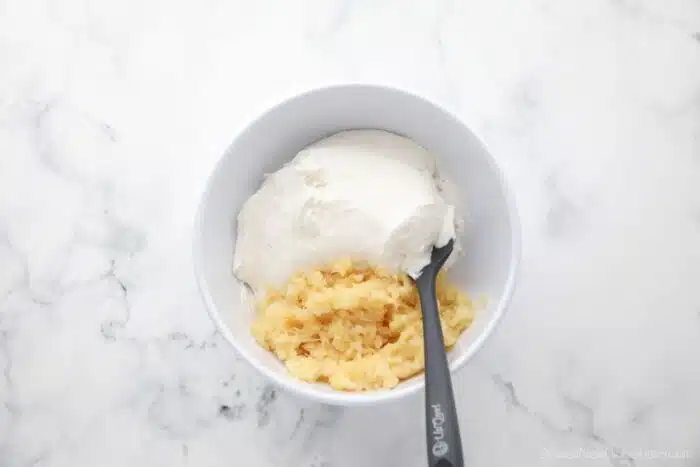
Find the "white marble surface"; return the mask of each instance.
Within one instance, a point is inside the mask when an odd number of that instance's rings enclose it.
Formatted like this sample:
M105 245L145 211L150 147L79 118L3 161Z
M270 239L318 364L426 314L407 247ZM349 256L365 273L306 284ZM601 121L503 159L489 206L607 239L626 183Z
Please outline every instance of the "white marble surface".
M0 0L0 369L0 465L4 467L132 466L391 467L425 465L421 398L375 409L335 409L298 401L268 386L216 336L194 285L190 253L191 220L204 179L238 127L277 96L321 82L357 80L401 85L444 103L467 121L496 152L516 191L524 227L524 261L518 290L504 325L473 362L456 379L468 466L700 466L700 3L696 0L457 0L425 1L317 0L296 1L186 0Z

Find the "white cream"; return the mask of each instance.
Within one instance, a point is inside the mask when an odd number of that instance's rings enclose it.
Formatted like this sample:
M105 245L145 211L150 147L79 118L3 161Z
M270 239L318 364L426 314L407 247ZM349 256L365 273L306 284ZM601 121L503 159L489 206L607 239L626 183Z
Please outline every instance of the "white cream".
M297 270L326 263L345 257L367 260L394 270L403 270L415 277L429 261L433 245L442 246L456 236L457 220L454 205L446 201L442 192L444 181L438 176L435 158L412 140L387 132L376 130L357 130L342 132L309 146L278 171L268 176L259 189L244 205L238 216L238 235L235 248L234 273L257 293L269 286L280 286ZM456 243L451 260L455 258L460 246Z

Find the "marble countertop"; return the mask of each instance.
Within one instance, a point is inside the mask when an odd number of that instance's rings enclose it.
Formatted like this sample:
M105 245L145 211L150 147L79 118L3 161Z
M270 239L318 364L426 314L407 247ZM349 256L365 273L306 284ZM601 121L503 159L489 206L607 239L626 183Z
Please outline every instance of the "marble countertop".
M496 154L515 190L523 222L524 254L518 289L503 325L473 361L455 379L468 466L700 466L700 3L696 0L455 0L425 1L307 0L302 1L160 0L0 0L0 465L4 467L183 466L397 467L426 465L421 397L379 408L337 409L300 401L270 387L216 335L194 284L190 253L191 221L206 177L237 129L266 104L298 88L346 80L384 83L412 89L448 106L482 136Z

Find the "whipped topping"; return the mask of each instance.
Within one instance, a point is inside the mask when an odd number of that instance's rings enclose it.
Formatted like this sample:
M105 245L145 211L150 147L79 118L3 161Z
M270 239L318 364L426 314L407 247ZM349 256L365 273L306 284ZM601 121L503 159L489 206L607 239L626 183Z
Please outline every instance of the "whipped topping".
M453 202L448 202L443 188L446 183L439 175L435 158L423 148L406 138L381 130L355 130L338 133L301 150L295 158L276 172L267 176L260 188L244 205L238 216L238 231L234 259L234 274L251 287L256 295L268 287L282 285L294 273L304 268L323 265L343 257L368 261L395 270L402 270L416 278L429 262L433 245L442 246L453 238L458 239L456 229L460 225ZM459 251L459 245L456 241L454 251L446 266L451 264Z

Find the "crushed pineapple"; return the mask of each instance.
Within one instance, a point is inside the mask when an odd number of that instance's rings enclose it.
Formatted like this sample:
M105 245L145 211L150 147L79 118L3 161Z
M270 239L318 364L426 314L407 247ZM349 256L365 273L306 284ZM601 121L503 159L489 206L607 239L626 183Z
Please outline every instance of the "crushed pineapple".
M256 340L283 361L291 375L305 381L326 383L338 390L359 391L393 387L402 381L424 370L422 323L418 293L411 279L403 273L396 274L363 262L343 259L326 266L296 273L281 290L269 290L264 299L257 304L257 316L251 330ZM446 347L451 348L461 334L474 320L475 308L468 296L446 281L444 272L440 272L437 284L437 294L443 334Z

